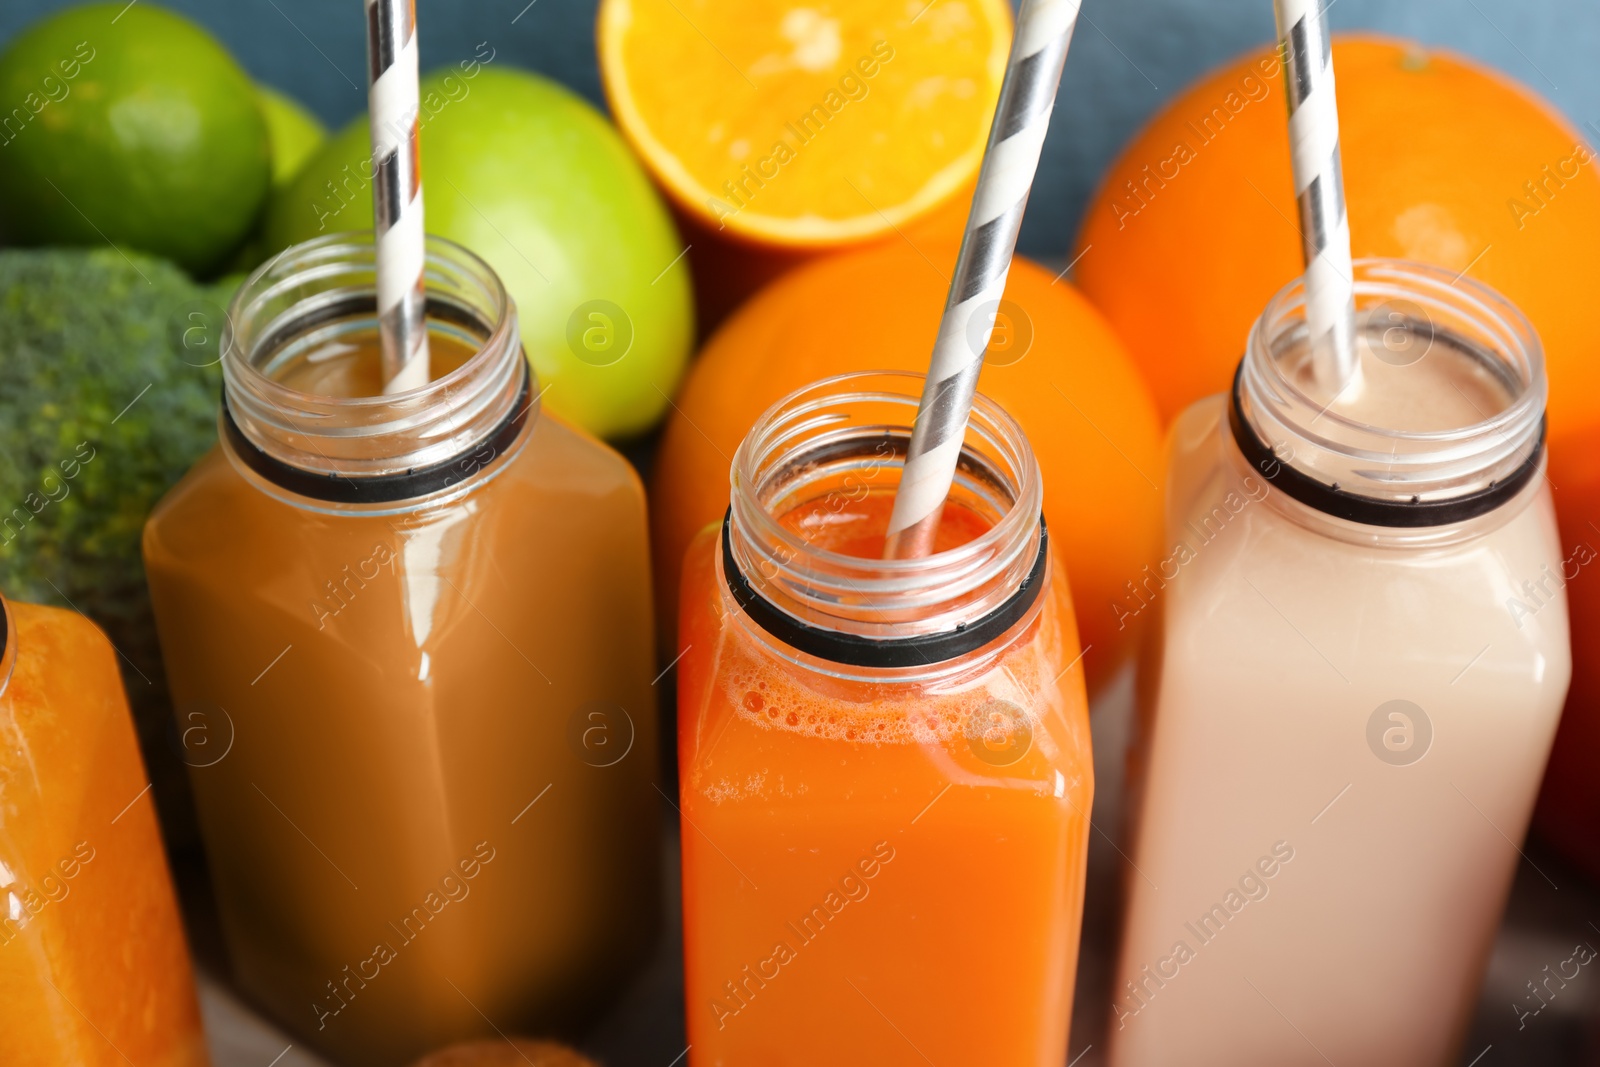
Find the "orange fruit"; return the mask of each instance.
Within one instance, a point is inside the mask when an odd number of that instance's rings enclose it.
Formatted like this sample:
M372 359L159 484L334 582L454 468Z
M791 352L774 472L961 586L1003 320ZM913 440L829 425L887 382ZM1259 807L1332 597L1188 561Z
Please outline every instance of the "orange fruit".
M1390 38L1340 37L1334 45L1345 188L1354 256L1398 256L1466 272L1511 298L1532 319L1546 346L1552 390L1549 409L1553 435L1600 424L1600 333L1593 326L1589 292L1600 271L1600 178L1578 133L1531 91L1462 57ZM1261 50L1212 73L1169 105L1127 146L1112 166L1088 209L1080 232L1075 280L1119 332L1149 384L1165 421L1194 400L1227 387L1252 322L1272 295L1302 271L1281 73L1274 53Z
M789 270L828 254L830 250L763 246L727 239L682 209L674 211L680 232L689 249L687 258L693 273L697 325L705 338L736 309L756 292ZM929 214L877 241L888 242L907 241L927 255L936 256L943 245L960 243L976 184L974 179Z
M981 159L1010 44L1011 12L1006 0L943 0L926 4L901 0L828 0L803 6L752 0L602 0L598 18L598 50L606 92L619 127L681 209L721 235L787 248L830 247L885 235L936 209L972 180Z
M1050 533L1066 563L1091 685L1105 679L1120 660L1144 615L1134 615L1126 588L1155 557L1160 503L1161 439L1155 408L1116 336L1097 312L1066 282L1019 256L1012 268L1005 297L1014 307L992 345L978 386L1020 421L1040 461ZM788 273L743 305L705 345L673 407L657 456L652 488L652 537L662 633L673 634L681 558L694 533L721 518L728 505L730 457L761 412L786 394L820 378L859 369L925 370L946 297L957 246L949 241L923 248L896 241L824 257Z
M1590 769L1600 753L1600 577L1588 576L1600 545L1600 337L1594 325L1591 290L1600 272L1600 175L1582 136L1532 91L1465 58L1401 40L1343 36L1334 43L1345 189L1354 256L1396 256L1438 264L1493 286L1520 306L1543 338L1549 381L1549 472L1560 524L1574 645L1574 683L1551 757L1535 826L1600 878L1600 780ZM1226 388L1254 319L1272 294L1301 271L1281 74L1272 52L1259 51L1217 70L1171 103L1121 152L1088 210L1078 241L1077 282L1119 332L1168 420L1194 399Z

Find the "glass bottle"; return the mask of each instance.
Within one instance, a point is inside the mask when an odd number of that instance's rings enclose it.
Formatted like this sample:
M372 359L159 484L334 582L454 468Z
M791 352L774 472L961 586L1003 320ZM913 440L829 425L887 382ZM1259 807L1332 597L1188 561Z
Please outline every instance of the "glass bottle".
M206 1067L208 1061L185 939L162 847L154 806L112 646L96 626L72 611L0 600L0 926L0 1063L22 1067L125 1067Z
M1543 451L1544 372L1539 339L1516 308L1488 288L1434 267L1374 258L1355 265L1359 375L1334 399L1319 394L1310 375L1303 290L1297 281L1271 300L1253 329L1231 395L1199 401L1170 429L1165 558L1139 579L1141 603L1160 614L1159 637L1146 664L1138 774L1143 786L1110 1040L1113 1065L1359 1062L1373 1067L1443 1065L1458 1051L1509 888L1570 673L1565 600L1550 573L1561 561Z
M165 497L146 525L144 550L159 634L180 719L198 714L234 731L229 754L191 773L234 976L244 991L305 1041L345 1064L397 1065L443 1043L502 1030L574 1028L647 951L659 922L653 656L643 490L618 454L545 412L518 339L516 311L491 268L460 246L430 238L426 257L432 382L414 391L380 396L371 239L339 234L294 247L257 272L235 296L223 340L221 443Z
M1092 777L1084 686L1070 596L1048 548L1038 470L1020 426L980 396L933 556L882 561L883 534L922 383L918 375L878 373L829 378L781 401L752 429L733 460L731 508L723 525L703 532L685 561L680 634L679 721L688 1025L695 1062L917 1064L1058 1067L1065 1057L1082 904Z

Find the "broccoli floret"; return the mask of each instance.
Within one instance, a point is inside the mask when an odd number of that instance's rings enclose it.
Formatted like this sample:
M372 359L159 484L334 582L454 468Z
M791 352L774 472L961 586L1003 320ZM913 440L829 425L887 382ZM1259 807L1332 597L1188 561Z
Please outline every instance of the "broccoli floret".
M217 360L224 296L198 285L167 262L107 248L98 250L0 250L0 591L14 599L76 608L101 625L117 648L150 768L162 785L163 735L168 728L169 710L140 554L140 532L153 505L214 442L221 373Z

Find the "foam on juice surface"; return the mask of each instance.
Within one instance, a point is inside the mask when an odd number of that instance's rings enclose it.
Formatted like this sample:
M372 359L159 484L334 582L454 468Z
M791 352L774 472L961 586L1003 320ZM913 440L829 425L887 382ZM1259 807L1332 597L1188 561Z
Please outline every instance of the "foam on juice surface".
M738 641L729 642L719 674L725 698L741 718L765 728L845 742L877 744L943 744L965 737L979 708L1000 696L1033 715L1034 693L1046 679L1040 662L1041 650L1053 647L1059 635L1042 631L1029 640L1017 642L997 664L947 683L933 683L908 701L904 682L890 685L805 676L788 669L773 669L764 655ZM779 517L780 523L818 548L865 558L879 558L893 501L890 493L874 493L840 507L825 497L799 504ZM989 517L953 501L945 507L935 541L935 551L946 551L979 537L993 525ZM1040 625L1053 627L1046 613L1040 616Z
M756 661L734 665L723 674L724 695L740 717L764 728L839 741L880 744L944 743L962 734L972 712L993 697L988 684L971 684L966 692L929 693L909 706L903 694L851 701L847 706L837 695L823 694L795 684L788 674L765 670ZM861 691L869 687L851 682L851 688ZM982 683L992 683L994 678L984 677Z
M891 491L869 492L854 501L844 494L830 493L797 505L778 517L780 524L803 539L812 547L865 559L881 559L893 500ZM936 553L960 547L985 533L994 524L989 518L958 501L950 501L943 509L933 548Z

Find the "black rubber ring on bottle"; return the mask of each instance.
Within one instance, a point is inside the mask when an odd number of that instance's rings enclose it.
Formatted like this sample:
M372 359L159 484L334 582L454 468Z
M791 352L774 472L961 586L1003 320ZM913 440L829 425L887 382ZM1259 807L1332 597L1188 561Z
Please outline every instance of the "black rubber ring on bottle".
M486 468L510 449L526 424L530 408L531 376L524 358L521 385L515 406L487 437L453 457L428 466L390 474L367 475L334 473L318 474L287 464L265 453L245 436L232 416L225 390L222 401L223 425L229 444L248 467L269 481L300 496L338 503L385 503L422 497L447 489Z
M944 632L901 638L877 639L814 626L792 617L759 594L740 570L731 551L731 506L724 519L721 539L723 566L728 588L737 603L764 631L798 651L832 662L858 667L895 668L932 665L976 651L1007 632L1035 603L1044 584L1048 557L1048 530L1041 514L1039 549L1032 567L1014 594L996 608L975 621Z
M1517 495L1536 474L1545 449L1546 423L1542 417L1537 440L1528 458L1509 476L1471 493L1445 499L1400 501L1362 496L1317 480L1279 459L1243 416L1241 401L1242 360L1234 377L1228 416L1233 438L1247 462L1276 488L1299 502L1332 516L1366 525L1399 528L1416 528L1449 525L1489 513Z

